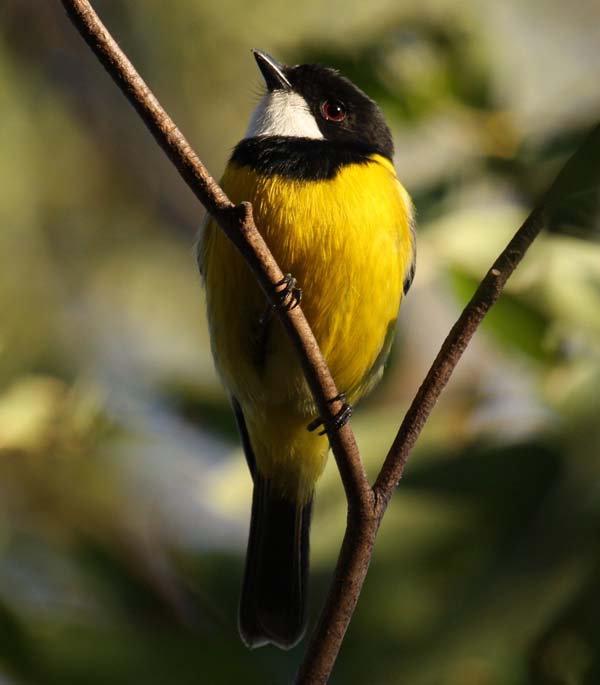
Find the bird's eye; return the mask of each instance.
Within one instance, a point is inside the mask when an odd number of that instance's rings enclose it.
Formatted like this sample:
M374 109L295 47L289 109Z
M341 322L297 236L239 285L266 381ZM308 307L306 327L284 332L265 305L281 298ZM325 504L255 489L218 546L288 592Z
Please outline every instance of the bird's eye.
M346 107L340 100L326 100L321 105L321 113L324 118L335 123L338 123L342 121L346 118Z

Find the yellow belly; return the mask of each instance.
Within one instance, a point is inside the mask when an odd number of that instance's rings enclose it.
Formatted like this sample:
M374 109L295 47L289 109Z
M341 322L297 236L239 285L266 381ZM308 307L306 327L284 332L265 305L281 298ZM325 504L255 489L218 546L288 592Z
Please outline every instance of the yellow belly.
M255 221L282 270L293 274L303 291L302 307L340 391L347 391L350 402L356 402L378 378L382 369L382 349L390 340L389 331L395 321L403 291L403 282L413 257L410 229L411 202L395 175L391 163L376 155L368 164L344 166L333 179L325 181L305 181L259 176L249 169L229 165L221 182L233 203L248 199L253 204ZM238 399L246 417L259 467L267 476L286 471L286 479L316 480L323 464L328 445L323 439L307 433L304 426L317 414L294 351L275 316L266 332L258 325L267 303L240 255L214 223L209 220L200 247L207 297L207 307L215 363L229 391Z

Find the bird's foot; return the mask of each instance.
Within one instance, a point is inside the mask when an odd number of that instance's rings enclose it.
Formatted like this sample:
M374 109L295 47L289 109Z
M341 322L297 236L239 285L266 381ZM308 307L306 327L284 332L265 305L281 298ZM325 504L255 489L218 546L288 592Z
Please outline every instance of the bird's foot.
M298 287L296 279L290 273L286 273L282 280L275 284L275 292L279 299L279 303L269 305L259 321L260 325L265 324L269 319L273 310L280 309L280 310L289 311L300 305L302 298L302 289Z
M291 310L300 305L302 298L302 289L298 287L296 278L295 278L289 273L287 273L280 282L277 283L275 287L277 293L280 299L280 304L273 306L273 308L280 309L287 311Z
M346 393L342 392L332 399L328 400L328 404L331 404L337 401L342 401L343 403L341 409L334 417L332 427L335 431L341 429L349 420L353 413L353 406L345 401L346 397ZM319 417L308 424L307 429L311 433L324 424L323 418ZM319 435L323 435L327 433L327 428L325 428L317 434Z

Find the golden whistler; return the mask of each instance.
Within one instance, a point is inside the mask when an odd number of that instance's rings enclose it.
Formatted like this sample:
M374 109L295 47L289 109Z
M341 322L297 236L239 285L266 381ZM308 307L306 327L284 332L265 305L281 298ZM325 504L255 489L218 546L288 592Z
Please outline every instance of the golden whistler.
M253 203L255 222L283 271L290 274L283 285L282 306L293 306L299 299L338 388L344 392L345 407L337 418L338 427L350 417L352 406L380 379L392 343L399 306L413 279L415 256L411 201L394 172L392 136L377 105L352 83L334 70L318 65L284 66L257 49L254 54L268 88L253 114L245 138L236 146L222 179L222 187L234 203L247 200ZM198 244L198 257L206 288L208 317L215 363L232 402L254 486L251 523L239 616L240 635L249 648L271 643L287 649L301 640L306 624L309 530L314 487L325 465L329 446L295 352L243 259L213 221L209 220Z

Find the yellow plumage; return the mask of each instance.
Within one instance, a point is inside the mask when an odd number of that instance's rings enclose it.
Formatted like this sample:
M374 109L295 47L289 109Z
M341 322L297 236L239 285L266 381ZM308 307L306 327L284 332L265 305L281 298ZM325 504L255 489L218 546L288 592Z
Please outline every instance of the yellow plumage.
M409 197L397 179L392 164L382 156L372 155L367 163L344 165L331 180L296 180L275 175L261 176L251 169L230 163L221 182L232 202L252 201L256 224L283 271L293 274L303 291L302 307L340 391L346 391L349 402L354 403L380 378L403 291L403 283L414 256L411 235L412 206ZM226 386L242 407L259 472L290 499L301 503L308 499L323 468L328 448L327 438L307 431L306 425L318 415L295 353L275 315L264 330L259 323L266 309L266 300L241 256L216 225L209 220L199 248L206 288L208 315L215 362Z

